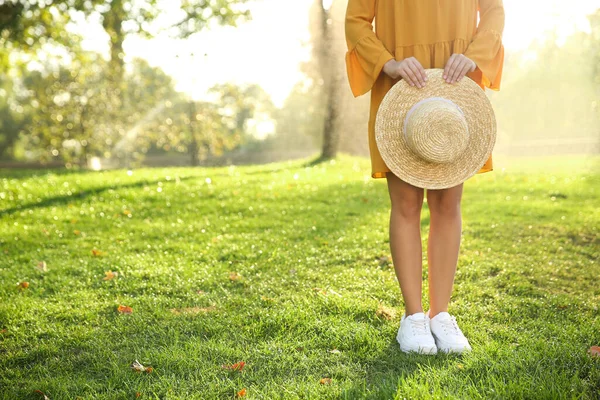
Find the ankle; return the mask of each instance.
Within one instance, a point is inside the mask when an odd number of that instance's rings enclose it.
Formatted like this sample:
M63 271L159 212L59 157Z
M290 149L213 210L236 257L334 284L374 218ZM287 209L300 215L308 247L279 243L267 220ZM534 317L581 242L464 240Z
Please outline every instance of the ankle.
M413 314L421 312L425 312L424 311L421 306L420 308L410 309L405 309L405 314L407 317Z
M438 310L430 309L429 312L429 318L431 319L437 315L438 314L442 312L448 312L448 310L446 309L442 309Z

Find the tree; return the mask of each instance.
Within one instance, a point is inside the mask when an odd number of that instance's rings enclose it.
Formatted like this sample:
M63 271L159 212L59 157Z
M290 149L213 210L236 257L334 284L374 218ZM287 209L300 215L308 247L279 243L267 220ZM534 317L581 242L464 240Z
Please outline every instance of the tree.
M88 15L96 13L101 16L102 24L110 39L111 59L111 68L116 78L123 72L123 43L127 35L137 33L151 38L155 32L151 30L151 23L162 13L158 0L14 0L0 5L0 35L5 42L9 42L23 51L33 48L50 40L60 44L65 36L65 25L71 21L74 12L82 12ZM249 0L181 0L180 7L183 15L179 21L166 28L172 36L184 38L207 27L210 21L226 25L235 25L238 20L250 18L249 10L243 5Z
M323 121L321 159L327 159L334 158L337 153L339 141L339 131L336 125L339 113L339 106L338 108L340 79L338 58L335 51L335 27L333 15L333 10L336 5L336 1L315 0L313 6L314 12L310 14L317 20L313 25L312 39L313 45L313 55L319 68L318 82L322 84L324 112Z

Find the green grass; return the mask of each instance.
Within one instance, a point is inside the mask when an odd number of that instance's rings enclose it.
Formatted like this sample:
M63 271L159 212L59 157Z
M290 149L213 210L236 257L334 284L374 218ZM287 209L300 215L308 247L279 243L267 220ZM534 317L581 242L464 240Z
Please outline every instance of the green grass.
M231 399L244 387L249 399L406 398L501 399L598 398L600 394L600 359L587 354L588 347L600 344L600 242L600 158L495 159L495 170L467 180L462 200L463 238L450 309L474 348L470 354L407 355L399 350L395 336L404 307L389 255L388 226L390 205L385 179L371 180L369 159L341 155L336 161L308 167L305 160L249 167L144 169L128 172L0 171L0 399L39 399L38 389L53 399L135 399L138 391L143 399ZM428 308L426 249L429 215L426 202L422 214L424 307ZM129 368L134 359L154 369L152 373L136 373ZM397 312L390 320L376 313L380 304ZM245 361L243 371L227 371L222 365ZM131 315L117 313L119 304L134 308ZM102 280L108 270L119 272L114 280ZM41 260L47 262L47 272L35 268ZM18 282L29 282L29 288L18 289ZM319 384L323 377L331 377L331 384ZM188 307L192 312L171 312Z

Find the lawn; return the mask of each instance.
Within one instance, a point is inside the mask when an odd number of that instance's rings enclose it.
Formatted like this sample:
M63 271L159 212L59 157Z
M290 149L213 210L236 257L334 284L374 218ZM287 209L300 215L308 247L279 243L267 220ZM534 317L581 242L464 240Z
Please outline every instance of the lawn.
M450 309L474 349L467 355L419 355L401 353L395 338L404 307L389 255L388 226L390 205L385 179L371 179L369 159L341 155L337 160L312 166L307 159L258 166L121 170L102 172L0 170L0 399L69 399L333 399L449 398L454 399L598 399L600 395L600 358L587 353L591 346L600 345L600 158L565 157L520 159L494 158L495 170L467 180L462 200L463 238ZM422 214L424 308L428 307L426 248L429 216L426 202ZM136 360L150 370L136 371L130 367Z

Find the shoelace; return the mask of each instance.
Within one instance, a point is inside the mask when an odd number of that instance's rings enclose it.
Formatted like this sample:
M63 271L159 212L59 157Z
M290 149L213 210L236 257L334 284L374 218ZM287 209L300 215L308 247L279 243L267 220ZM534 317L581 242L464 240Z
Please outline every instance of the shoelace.
M445 328L450 329L452 330L454 334L459 335L461 334L461 331L456 322L456 320L454 316L450 316L452 317L450 319L442 320L440 322Z
M411 326L413 330L413 332L415 332L420 335L428 334L428 328L427 321L425 320L411 320Z

